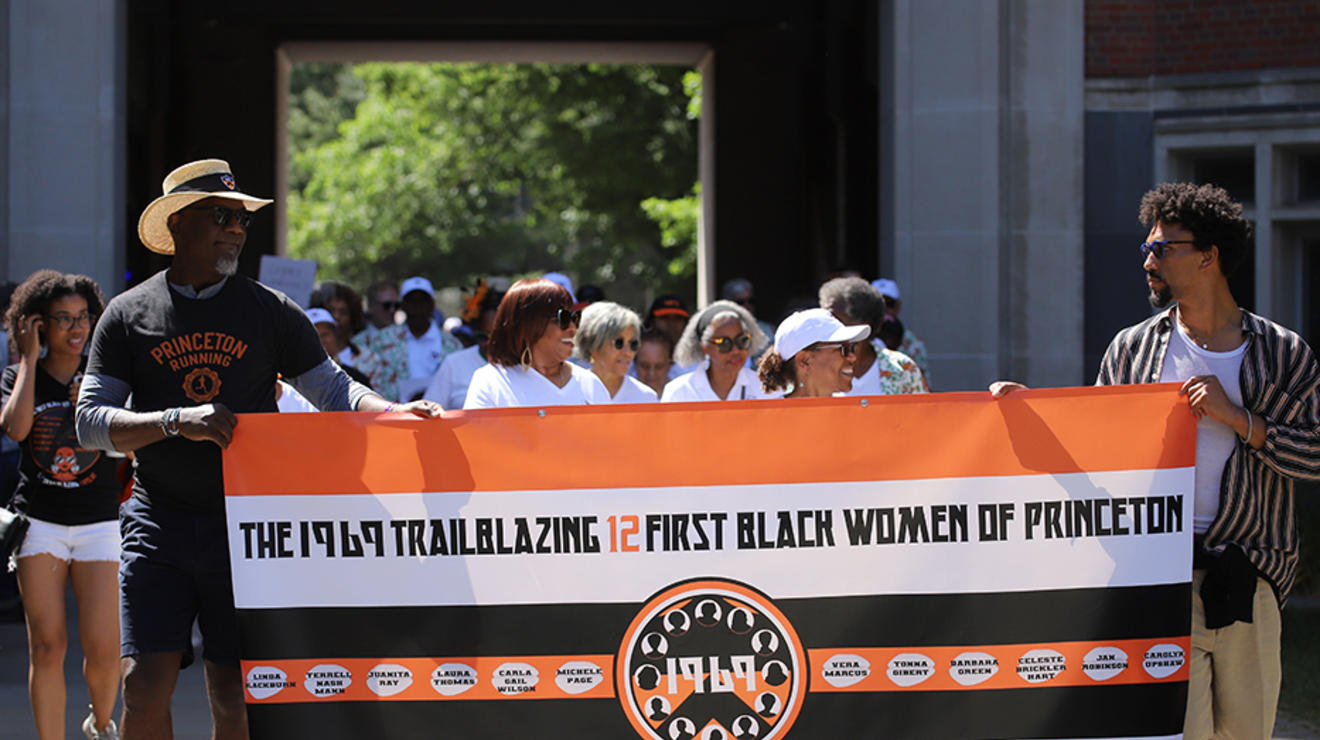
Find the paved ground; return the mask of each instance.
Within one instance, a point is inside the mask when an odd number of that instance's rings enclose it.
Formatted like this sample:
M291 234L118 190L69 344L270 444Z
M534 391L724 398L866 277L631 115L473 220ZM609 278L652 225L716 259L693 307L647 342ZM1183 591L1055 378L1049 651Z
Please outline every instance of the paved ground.
M27 663L26 631L22 622L0 617L0 740L36 740L37 736L31 720L26 687ZM210 733L210 717L204 694L201 666L194 665L181 673L173 704L175 740L208 740ZM69 611L75 621L70 628L70 643L65 665L66 682L68 686L66 732L68 737L80 737L78 729L87 712L88 696L81 679L81 652L77 634L76 617L77 612L70 593ZM1274 735L1275 740L1320 740L1320 730L1280 715Z

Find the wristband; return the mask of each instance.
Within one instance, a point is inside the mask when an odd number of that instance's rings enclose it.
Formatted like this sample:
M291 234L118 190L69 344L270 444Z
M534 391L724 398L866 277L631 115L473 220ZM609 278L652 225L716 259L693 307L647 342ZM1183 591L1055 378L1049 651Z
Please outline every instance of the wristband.
M1254 423L1253 414L1247 409L1248 419L1248 430L1246 436L1242 438L1243 442L1250 445L1254 432Z
M181 409L176 407L164 411L160 420L160 425L163 432L167 438L177 437L180 433L178 425L178 421Z

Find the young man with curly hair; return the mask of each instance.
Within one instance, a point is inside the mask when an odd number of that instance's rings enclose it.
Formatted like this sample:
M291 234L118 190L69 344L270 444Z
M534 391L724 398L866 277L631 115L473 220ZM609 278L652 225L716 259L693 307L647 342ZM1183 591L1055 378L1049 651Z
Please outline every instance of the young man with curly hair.
M1223 189L1209 185L1166 182L1143 196L1138 216L1150 232L1141 247L1151 305L1164 311L1115 335L1102 360L1097 385L1178 382L1198 422L1195 478L1192 641L1185 737L1192 740L1214 737L1269 738L1273 732L1280 682L1280 610L1292 587L1298 563L1298 535L1293 493L1296 480L1320 480L1320 362L1298 334L1238 306L1229 288L1228 277L1243 259L1252 232L1240 206ZM997 397L1021 385L997 382L990 388Z

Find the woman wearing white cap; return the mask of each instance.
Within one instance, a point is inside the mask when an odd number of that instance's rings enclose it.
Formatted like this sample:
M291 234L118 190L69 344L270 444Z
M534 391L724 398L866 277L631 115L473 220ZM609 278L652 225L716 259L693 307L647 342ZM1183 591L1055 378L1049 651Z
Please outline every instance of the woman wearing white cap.
M674 353L674 361L683 366L700 363L695 369L675 378L667 384L661 397L661 402L714 401L777 398L780 394L763 392L754 371L746 366L749 354L758 352L766 346L769 340L757 325L754 317L743 307L730 301L722 300L714 302L691 318L685 328Z
M852 388L856 343L869 337L871 327L864 325L845 326L824 309L811 309L793 313L781 323L776 331L774 347L761 358L758 375L766 392L785 391L787 398L819 397L845 393Z

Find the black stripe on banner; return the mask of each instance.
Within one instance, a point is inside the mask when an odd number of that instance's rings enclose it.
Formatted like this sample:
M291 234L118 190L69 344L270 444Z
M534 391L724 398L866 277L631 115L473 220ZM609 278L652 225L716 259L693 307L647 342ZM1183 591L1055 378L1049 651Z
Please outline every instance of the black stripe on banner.
M827 738L870 738L940 740L964 738L1074 738L1175 735L1182 731L1186 683L986 691L873 694L810 694L788 738L795 740L819 740ZM540 738L636 738L616 700L557 701L338 702L319 704L249 705L248 711L253 738L400 738L438 735L471 739Z
M1155 638L1190 634L1190 583L1158 586L976 594L842 597L776 600L807 648L975 645ZM640 607L636 604L571 604L513 606L242 609L238 612L245 658L266 660L327 657L362 658L616 653L622 635Z

